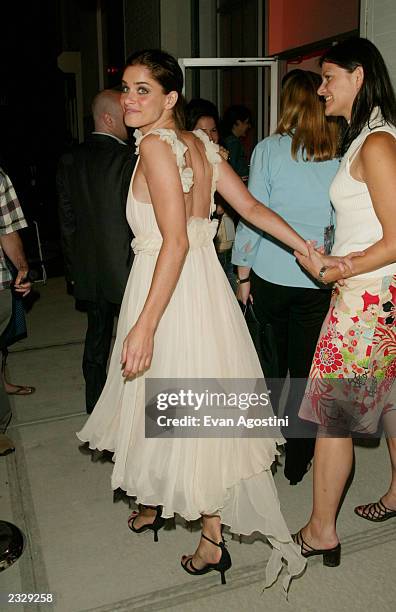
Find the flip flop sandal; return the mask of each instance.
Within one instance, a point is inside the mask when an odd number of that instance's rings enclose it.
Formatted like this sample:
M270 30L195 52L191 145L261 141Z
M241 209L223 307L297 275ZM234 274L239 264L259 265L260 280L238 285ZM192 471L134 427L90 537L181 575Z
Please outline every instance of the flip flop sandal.
M35 387L31 386L21 385L12 385L16 387L16 391L7 392L7 395L11 395L22 396L32 395L35 391Z

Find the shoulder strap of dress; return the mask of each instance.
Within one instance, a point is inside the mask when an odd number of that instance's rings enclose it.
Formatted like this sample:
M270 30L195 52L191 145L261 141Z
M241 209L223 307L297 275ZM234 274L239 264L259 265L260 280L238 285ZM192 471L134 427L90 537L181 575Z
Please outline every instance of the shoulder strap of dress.
M216 207L214 200L214 194L216 190L216 186L218 178L218 164L222 159L219 152L219 145L211 141L207 135L203 130L199 129L193 131L194 135L198 137L204 144L205 148L206 156L209 162L212 166L212 174L211 197L211 214L215 211Z
M213 165L218 164L222 159L219 152L219 145L211 141L205 132L201 129L197 129L192 132L203 142L205 146L205 150L208 161Z
M184 162L179 158L184 158L184 154L188 148L178 139L174 130L161 128L156 128L144 134L140 130L136 129L134 133L136 146L136 152L138 155L141 141L149 135L154 134L158 135L160 139L170 144L177 158L178 164Z
M179 140L175 131L171 129L157 128L143 134L138 129L134 133L136 146L136 154L138 155L141 141L150 134L154 134L158 135L160 139L166 142L171 146L172 150L175 155L184 193L188 193L193 185L193 173L192 169L186 166L185 154L188 148L184 143Z
M363 137L365 138L358 139L358 140L350 153L347 157L347 162L350 166L357 155L365 140L368 134L367 134Z

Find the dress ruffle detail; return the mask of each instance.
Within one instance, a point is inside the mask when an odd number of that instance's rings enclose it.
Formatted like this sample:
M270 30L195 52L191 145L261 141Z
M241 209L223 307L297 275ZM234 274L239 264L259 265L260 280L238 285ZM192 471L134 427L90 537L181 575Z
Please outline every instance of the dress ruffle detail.
M211 163L213 175L212 175L211 198L211 214L215 213L216 207L214 200L214 194L216 190L216 186L218 178L218 165L222 160L220 153L220 149L219 145L211 141L207 135L203 130L199 129L192 132L204 143L207 159Z
M199 129L192 132L205 144L205 148L206 154L208 161L212 164L217 164L221 162L222 158L219 152L220 150L219 145L210 140L206 133L203 130Z
M190 190L193 185L193 171L191 167L185 167L182 171L179 167L179 171L183 190L184 193L189 193Z
M189 241L189 250L211 245L216 234L218 221L195 217L191 217L188 221L187 226L187 233ZM153 232L143 233L134 238L131 245L135 255L139 253L144 253L148 255L157 255L162 245L162 236L157 232Z
M146 134L142 134L140 130L136 129L134 133L136 147L135 151L138 156L139 152L139 149L142 139L150 134L155 134L159 136L161 140L165 141L171 146L172 150L175 155L178 168L184 193L188 193L193 185L193 172L192 167L186 167L185 154L188 149L188 147L178 139L174 130L161 128L152 130Z
M265 469L246 478L242 478L228 493L225 506L220 512L222 522L230 527L230 532L248 536L256 532L264 534L273 548L266 569L265 589L275 583L283 568L287 573L283 580L283 587L287 595L292 578L301 575L306 566L306 561L300 553L300 548L293 541L280 509L280 505L274 481L270 476L270 470Z
M218 224L218 220L211 221L208 219L193 217L189 219L187 226L187 232L189 241L190 249L195 249L211 245L216 234Z

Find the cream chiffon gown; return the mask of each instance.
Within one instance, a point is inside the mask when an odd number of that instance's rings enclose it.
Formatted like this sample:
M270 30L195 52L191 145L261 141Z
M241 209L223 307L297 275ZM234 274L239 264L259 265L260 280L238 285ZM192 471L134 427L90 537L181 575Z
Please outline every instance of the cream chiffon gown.
M218 221L209 221L209 213L213 211L218 165L221 161L217 146L199 129L194 135L204 143L207 160L212 168L211 193L207 218L191 217L188 222L189 251L176 288L158 326L154 340L154 351L150 370L130 380L123 379L120 362L123 341L140 314L148 293L162 240L151 204L140 202L133 196L134 171L127 201L127 218L135 237L132 243L135 257L125 292L119 318L117 333L106 384L97 405L78 436L92 448L114 451L112 482L113 489L121 488L142 504L163 506L162 517L171 517L176 513L188 520L195 520L202 514L218 513L233 533L248 535L256 531L265 535L274 549L267 566L266 585L272 585L286 560L287 574L283 584L287 590L291 576L300 574L305 566L305 560L292 540L281 512L277 493L270 468L277 453L277 445L284 442L283 438L145 438L145 378L262 378L263 374L251 339L239 306L217 257L213 243ZM193 169L186 165L187 146L179 140L174 130L159 129L151 131L169 144L176 157L184 193L193 188ZM143 137L137 129L137 147Z

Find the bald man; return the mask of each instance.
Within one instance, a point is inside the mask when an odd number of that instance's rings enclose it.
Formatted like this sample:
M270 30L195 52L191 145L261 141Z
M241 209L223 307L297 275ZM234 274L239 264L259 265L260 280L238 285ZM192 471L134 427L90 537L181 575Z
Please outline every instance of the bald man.
M60 221L66 280L73 286L74 297L79 305L83 305L87 313L88 322L83 359L83 371L86 388L86 409L88 413L92 411L102 391L106 378L106 368L109 355L114 319L119 309L130 269L132 256L130 244L132 237L127 223L125 210L128 189L136 159L133 148L126 143L127 137L120 100L120 93L112 90L103 90L93 99L92 108L95 130L86 141L62 157L59 164L57 178Z

